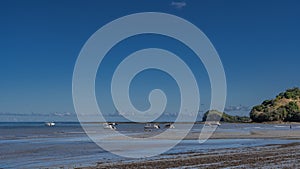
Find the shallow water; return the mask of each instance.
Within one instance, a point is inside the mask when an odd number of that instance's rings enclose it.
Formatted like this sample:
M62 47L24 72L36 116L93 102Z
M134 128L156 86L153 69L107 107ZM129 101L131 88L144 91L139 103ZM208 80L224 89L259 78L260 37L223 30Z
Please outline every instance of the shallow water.
M104 162L124 160L135 160L117 156L105 151L92 142L84 132L79 123L58 123L53 127L47 127L42 123L0 123L0 168L27 168L58 167L63 166L68 168L90 165L94 165L98 162ZM296 142L293 140L259 139L211 139L200 145L197 140L184 140L175 147L156 158L163 158L171 154L191 152L204 152L215 149L256 146L270 144L276 144ZM289 125L254 124L222 124L217 130L217 132L226 132L231 131L244 132L248 132L253 129L258 130L290 130ZM144 133L143 128L144 124L118 124L118 129L121 133L131 135ZM158 140L154 140L152 146L141 149L122 150L130 153L136 153L140 151L150 151L174 140ZM202 124L197 124L193 127L192 132L196 132L201 130ZM125 146L129 143L125 140L118 140L118 143ZM293 130L300 130L299 126L293 124ZM173 130L180 130L180 125ZM86 124L92 127L94 124Z

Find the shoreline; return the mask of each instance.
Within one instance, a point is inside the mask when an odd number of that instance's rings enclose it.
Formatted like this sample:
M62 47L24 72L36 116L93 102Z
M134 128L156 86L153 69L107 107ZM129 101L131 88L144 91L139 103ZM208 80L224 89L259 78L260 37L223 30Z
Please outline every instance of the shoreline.
M94 143L90 139L79 125L58 125L54 127L41 127L38 125L29 125L20 127L1 127L2 134L1 140L2 152L6 153L0 160L4 168L38 168L44 166L51 168L64 168L85 167L96 168L95 165L99 162L99 168L105 168L104 166L110 165L114 168L140 168L144 166L157 165L157 168L168 168L163 163L177 164L173 167L187 166L193 168L210 168L231 167L227 163L232 159L240 162L236 166L244 169L243 165L248 166L245 168L260 167L252 164L248 164L245 160L250 157L247 154L254 156L261 155L256 151L259 151L267 157L270 152L274 154L292 152L299 149L300 145L288 145L288 143L300 142L300 125L295 125L291 130L288 125L275 124L265 125L239 123L233 124L231 123L223 124L213 134L210 140L202 146L198 141L202 125L195 126L185 138L183 142L169 152L152 158L142 159L130 159L123 157L119 157L103 150ZM177 140L182 133L184 133L185 125L175 125L176 127L163 135L163 137L154 137L153 140L149 140L149 144L158 149ZM143 132L143 125L138 125L131 127L131 125L120 125L120 133L135 138L148 138L164 132L164 129L147 132ZM110 133L111 130L102 130L99 132L90 132L99 136L106 135L100 140L110 142L111 140L122 146L128 145L128 141L118 134ZM124 153L135 153L141 151L150 151L143 147L143 142L136 142L133 149L124 147ZM285 167L289 164L287 160L300 162L299 158L296 152L297 159L280 156L276 163L281 164ZM283 150L277 153L277 150L271 148L276 144L289 147L289 151ZM221 162L211 161L208 156L221 160ZM214 128L210 126L205 126L207 132ZM272 162L269 164L275 168L277 164ZM230 152L236 152L231 156L226 156ZM92 130L98 125L91 125ZM296 153L287 155L294 157ZM291 168L300 168L300 166L290 167ZM35 156L39 156L38 160ZM134 164L126 164L131 162ZM15 146L11 147L12 143ZM281 166L276 168L283 168Z
M213 139L282 139L295 140L300 139L300 131L299 129L295 130L294 129L286 130L277 130L261 129L259 130L255 129L251 129L253 130L245 131L216 131L208 138ZM180 133L180 130L174 130L169 132L169 134L163 136L159 136L154 138L153 137L160 133L153 132L131 135L131 137L138 138L148 138L152 137L151 139L156 140L176 140L180 137L178 137L178 133ZM200 135L200 132L196 131L198 132L191 132L187 134L184 138L184 140L198 140ZM126 139L121 136L113 136L109 137L107 137L103 140L122 140ZM201 135L205 137L206 132L202 132Z
M79 123L86 124L102 124L112 122L120 124L138 124L155 123L162 123L162 124L166 123L183 124L204 124L206 123L202 121L190 122L177 122L175 123L171 121L166 121L148 122L133 122L115 121L97 122L88 122L70 121L55 121L53 122L60 123L64 123L68 124L76 123L81 124ZM222 124L275 124L281 124L290 125L288 124L300 125L300 122L291 122L275 121L272 121L268 122L230 122L219 122ZM28 121L13 122L7 121L2 121L0 124L7 124L11 123L13 124L24 123L28 123L28 124L32 123L36 123L36 124L40 123L44 124L46 122L44 121L32 121L34 122Z

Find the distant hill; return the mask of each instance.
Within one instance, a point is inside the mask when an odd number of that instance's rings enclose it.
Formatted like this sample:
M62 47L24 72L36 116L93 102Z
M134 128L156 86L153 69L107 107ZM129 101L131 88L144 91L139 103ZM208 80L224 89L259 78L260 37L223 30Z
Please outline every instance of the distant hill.
M204 115L202 119L202 121L219 121L223 122L234 123L249 122L251 119L249 117L243 116L232 116L228 114L220 112L216 110L211 110L207 111Z
M272 121L293 122L300 122L300 90L298 87L294 87L296 88L289 89L284 92L283 92L276 96L276 98L271 100L266 100L262 102L262 104L253 107L250 113L250 118L251 118L253 122L268 122Z

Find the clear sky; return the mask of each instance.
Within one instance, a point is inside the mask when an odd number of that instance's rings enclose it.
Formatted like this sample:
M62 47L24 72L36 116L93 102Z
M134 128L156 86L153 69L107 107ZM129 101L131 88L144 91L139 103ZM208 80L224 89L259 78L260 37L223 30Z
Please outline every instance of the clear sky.
M139 12L162 12L172 14L183 18L193 23L204 32L216 48L223 63L227 80L227 102L225 111L229 113L247 115L250 107L273 97L280 92L300 84L299 72L300 54L300 2L296 0L280 1L241 1L237 0L203 1L196 0L190 1L146 1L142 0L130 1L92 1L63 1L59 0L45 1L10 1L2 0L0 4L0 99L0 121L38 121L51 120L72 121L76 120L72 100L72 74L77 57L83 45L92 34L107 23L122 16ZM125 57L136 50L148 47L163 48L172 51L182 57L190 66L197 77L197 81L200 85L202 112L206 109L209 102L209 84L207 76L201 62L196 59L186 46L166 37L141 35L124 40L113 48L99 68L96 81L98 101L107 114L113 113L113 106L110 99L108 86L110 77L114 67ZM133 103L140 109L146 109L148 105L146 98L149 91L154 88L162 88L170 98L170 103L167 108L166 112L175 112L178 105L178 89L172 78L161 72L152 70L139 75L132 81ZM177 6L175 2L181 2L182 6ZM189 55L193 59L187 59Z

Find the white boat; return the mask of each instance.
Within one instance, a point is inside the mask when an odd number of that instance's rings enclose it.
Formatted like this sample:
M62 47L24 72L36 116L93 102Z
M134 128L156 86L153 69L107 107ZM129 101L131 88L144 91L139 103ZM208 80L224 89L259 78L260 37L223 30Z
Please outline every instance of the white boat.
M155 124L152 126L156 129L159 129L160 128L159 124Z
M174 129L176 127L171 123L167 123L167 125L166 123L164 127L167 128Z
M212 126L210 127L215 126L219 126L222 124L218 121L209 121L204 123L206 124L204 125Z
M46 122L45 125L51 127L51 126L55 126L55 123L53 122Z
M115 126L119 124L114 122L110 122L107 124Z
M103 125L104 129L110 129L115 130L116 129L115 125L117 124L114 123L104 123Z
M147 123L144 127L144 131L152 131L154 129L160 129L160 128L159 124L157 124Z

